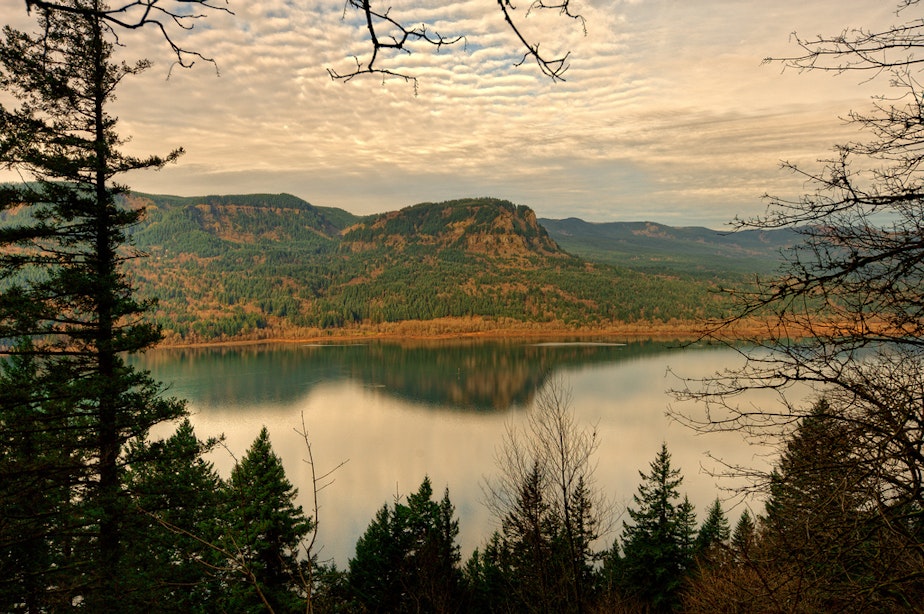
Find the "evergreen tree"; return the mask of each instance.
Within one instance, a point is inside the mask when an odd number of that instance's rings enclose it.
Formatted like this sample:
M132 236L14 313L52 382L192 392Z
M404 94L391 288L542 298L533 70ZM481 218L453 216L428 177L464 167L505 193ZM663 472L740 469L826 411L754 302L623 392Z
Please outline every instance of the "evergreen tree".
M553 380L539 393L523 433L510 427L498 458L500 476L486 484L488 503L501 523L503 543L509 565L511 592L524 606L581 612L589 605L594 589L592 569L596 556L592 551L592 543L609 522L607 502L593 489L594 465L591 458L600 442L594 430L581 429L570 407L570 393L561 380Z
M29 374L20 391L4 385L0 405L0 426L8 452L0 481L21 493L36 493L17 526L0 526L0 543L25 540L40 547L27 572L3 579L17 583L25 600L40 586L47 590L33 609L77 601L97 612L120 610L119 597L134 589L137 579L123 558L135 510L125 486L126 444L143 439L152 426L182 416L184 404L160 396L161 388L149 376L126 365L123 355L148 348L160 338L157 328L140 320L150 305L135 299L132 284L123 271L125 261L138 255L128 247L127 231L142 213L120 205L119 195L125 191L113 179L127 170L158 168L179 154L141 159L120 154L115 118L107 113L119 83L147 67L145 61L132 65L113 60L113 31L102 16L106 5L98 0L63 0L54 6L35 5L39 33L28 34L6 27L0 45L0 87L14 106L0 105L0 164L30 179L29 183L0 187L0 213L17 211L16 219L0 227L0 351L9 357L3 370L11 381ZM25 530L17 537L7 531ZM29 466L19 464L31 455Z
M458 525L447 489L440 503L432 499L432 485L426 476L417 492L407 497L407 504L396 502L390 510L387 504L382 507L357 543L355 556L349 562L349 584L359 607L368 611L385 612L405 612L416 611L443 612L453 610L461 599L461 584L460 555L457 543Z
M687 500L677 503L680 496L678 489L682 481L680 469L672 469L666 443L662 447L651 465L648 475L640 473L643 481L633 499L637 507L627 509L631 523L625 523L622 536L623 554L620 564L619 582L624 593L657 612L673 611L679 604L679 590L690 568L695 520L692 506Z
M563 602L557 590L557 583L561 578L556 565L556 560L560 560L562 553L558 548L561 543L559 539L561 524L545 497L547 490L543 482L543 476L539 463L534 463L532 470L527 475L515 504L502 523L502 533L509 563L509 582L512 592L523 606L545 610L554 608L555 604Z
M511 591L511 579L514 578L511 567L510 554L499 532L495 531L483 548L475 550L465 565L464 574L466 593L471 611L478 612L509 612L518 610L517 601Z
M145 514L138 518L136 532L146 537L127 546L128 556L135 573L149 576L137 592L126 596L122 604L135 610L148 609L176 612L215 612L223 590L217 570L225 563L216 545L220 541L221 519L226 513L221 497L221 480L211 463L202 457L217 441L199 441L189 420L184 420L167 441L143 442L133 447L129 455L131 467L128 478L137 505Z
M740 563L749 559L757 541L757 527L749 511L745 508L742 512L732 534L731 541L731 546L733 555L736 561Z
M281 460L272 449L267 428L263 427L246 454L234 467L226 487L227 499L227 527L220 543L225 552L232 556L229 562L233 575L229 578L228 609L237 612L261 612L268 606L278 613L305 610L302 580L299 575L298 552L303 539L311 531L312 523L294 502L298 492L286 477Z
M730 526L721 505L720 499L716 498L712 505L708 508L705 519L698 532L694 546L695 556L700 565L709 566L721 564L725 557L724 552L730 541Z
M19 346L21 352L0 365L0 473L0 611L11 611L18 607L29 612L37 612L55 603L60 590L50 590L50 586L67 586L68 578L63 574L54 572L54 564L58 559L55 543L61 544L67 532L67 510L71 503L68 484L73 465L66 449L61 447L61 438L43 426L51 409L48 403L40 403L36 400L42 397L36 386L37 363L24 343Z
M920 568L920 558L895 537L909 534L908 517L904 509L875 508L868 483L869 477L856 459L858 442L850 436L852 427L835 416L828 401L822 400L815 404L790 437L771 479L770 494L760 532L762 553L781 570L780 577L797 575L800 579L799 585L784 587L790 601L807 600L827 610L861 607L869 611L902 609L912 594L922 595L920 582L911 580Z

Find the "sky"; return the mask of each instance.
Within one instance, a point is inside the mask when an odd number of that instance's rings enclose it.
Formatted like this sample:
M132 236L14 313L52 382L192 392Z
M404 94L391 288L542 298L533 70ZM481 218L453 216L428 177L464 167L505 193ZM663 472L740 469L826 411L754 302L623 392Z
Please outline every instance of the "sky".
M513 3L523 28L551 54L571 51L565 82L553 82L528 61L516 67L523 54L494 0L392 0L391 16L413 23L424 22L443 35L465 35L465 44L440 48L422 47L384 59L383 66L417 76L417 87L402 80L363 75L346 83L331 80L327 68L346 73L370 48L362 26L340 0L228 0L234 15L214 12L176 40L215 59L215 65L200 61L188 70L173 66L170 51L153 30L122 34L120 54L154 62L146 72L123 83L113 106L128 153L163 154L181 146L186 152L174 166L126 175L122 181L138 191L186 196L287 192L318 206L338 207L360 215L396 210L417 203L490 195L530 207L542 218L578 217L591 222L652 221L678 226L724 227L732 218L758 215L766 209L765 194L793 198L809 189L802 178L780 168L784 160L812 169L839 143L861 136L841 119L852 110L867 110L874 94L888 93L887 83L855 74L801 73L762 60L797 53L790 33L809 36L898 23L893 2L864 0L572 0L572 10L586 17L586 36L580 24L551 11L526 13L527 1ZM23 0L0 0L2 22L32 30ZM0 179L16 179L1 170Z

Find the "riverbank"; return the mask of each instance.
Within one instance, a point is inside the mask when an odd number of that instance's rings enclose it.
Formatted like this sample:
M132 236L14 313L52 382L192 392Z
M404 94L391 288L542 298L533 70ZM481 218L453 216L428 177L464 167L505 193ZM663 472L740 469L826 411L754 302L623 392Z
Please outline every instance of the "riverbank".
M331 329L289 328L281 330L263 329L243 335L213 339L179 338L168 333L158 347L165 348L268 344L344 342L356 342L372 340L407 341L419 342L424 341L522 339L591 340L615 342L644 341L694 341L704 338L715 325L701 321L684 321L615 323L604 326L586 327L569 326L559 322L528 322L479 318L447 318L423 321L406 321L374 324L368 323L352 327ZM723 338L742 339L758 337L767 330L765 322L740 322L723 330Z

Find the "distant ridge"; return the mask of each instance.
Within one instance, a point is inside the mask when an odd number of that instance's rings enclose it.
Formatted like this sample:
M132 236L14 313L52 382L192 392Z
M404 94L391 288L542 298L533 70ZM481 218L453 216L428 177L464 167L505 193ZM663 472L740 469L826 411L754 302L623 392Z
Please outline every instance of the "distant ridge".
M799 239L798 231L790 229L723 232L701 227L673 227L651 222L621 222L591 223L576 218L558 219L542 219L538 220L562 248L576 255L593 261L616 264L647 272L718 276L774 272L780 261L780 252L794 245Z

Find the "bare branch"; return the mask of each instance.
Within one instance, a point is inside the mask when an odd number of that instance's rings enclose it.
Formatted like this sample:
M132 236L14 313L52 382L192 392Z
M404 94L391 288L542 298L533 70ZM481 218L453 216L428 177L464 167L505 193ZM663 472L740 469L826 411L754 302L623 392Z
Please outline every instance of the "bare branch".
M131 0L112 8L100 3L85 6L76 4L51 0L25 0L27 12L31 13L33 9L92 16L100 20L118 38L118 30L134 30L146 28L153 28L158 30L176 57L177 64L183 67L191 67L199 59L215 64L215 60L197 51L185 47L176 40L173 30L178 29L186 31L193 29L197 21L206 17L208 11L218 11L234 15L224 0L225 7L211 0Z
M356 67L346 73L328 68L328 73L332 79L347 82L360 75L373 74L379 75L384 79L395 77L413 83L416 91L417 77L389 68L382 67L379 61L385 52L401 52L411 55L413 43L421 43L435 47L438 52L443 47L465 42L465 35L446 36L432 30L424 23L412 25L391 16L390 8L382 11L375 8L372 0L346 0L343 13L344 20L349 11L357 11L361 14L371 47L368 58L360 59L354 56ZM564 81L563 76L569 66L570 51L559 57L548 56L540 50L540 43L529 40L511 14L517 8L508 0L497 0L505 21L525 49L523 58L514 65L519 66L531 57L537 64L541 72L555 81ZM569 0L551 2L536 0L530 4L525 16L536 10L554 10L566 17L579 21L586 36L586 21L581 15L571 13Z
M526 38L511 16L511 11L516 9L509 0L498 0L498 4L509 27L527 50L522 58L515 66L520 66L531 57L535 60L541 72L555 81L564 81L564 74L570 66L568 62L570 51L559 57L551 57L543 55L540 51L540 46L538 42L532 43ZM565 0L557 4L547 4L541 0L537 0L530 5L527 14L534 9L556 9L563 15L579 21L586 36L586 21L582 16L570 13L569 0Z
M305 419L304 412L301 412L301 429L294 429L297 434L303 438L308 458L303 460L309 466L311 474L311 484L313 520L308 542L301 544L305 551L306 563L306 572L299 567L299 575L306 592L306 612L313 613L313 577L314 563L312 559L312 554L317 539L319 524L319 514L320 508L318 496L319 492L333 483L332 474L345 465L349 460L344 460L331 470L319 476L316 471L312 447Z

